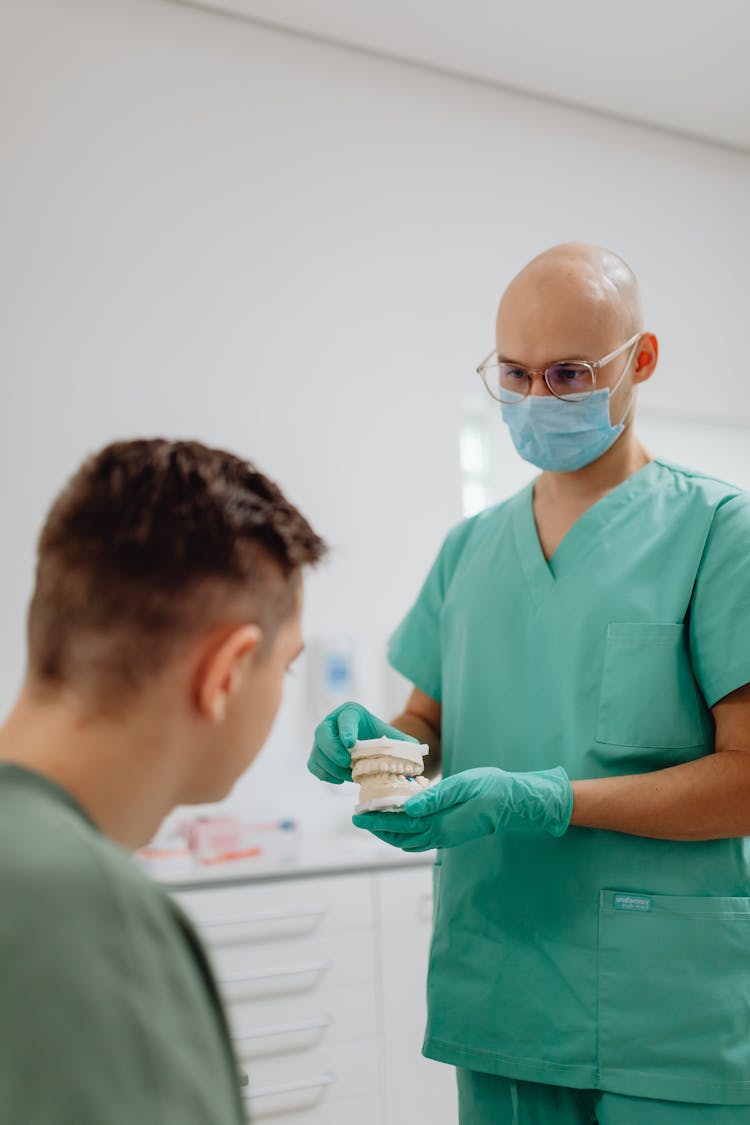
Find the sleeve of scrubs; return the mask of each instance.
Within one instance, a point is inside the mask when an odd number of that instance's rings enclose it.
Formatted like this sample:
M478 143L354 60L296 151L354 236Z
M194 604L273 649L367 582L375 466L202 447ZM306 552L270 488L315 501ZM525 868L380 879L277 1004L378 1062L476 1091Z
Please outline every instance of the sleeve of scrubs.
M440 615L449 585L476 518L476 516L454 527L447 536L423 584L416 601L389 640L388 659L392 666L423 692L440 703L442 694L441 677Z
M694 587L690 617L690 648L695 675L709 708L732 691L750 682L750 495L742 493L727 500L716 509L706 542Z

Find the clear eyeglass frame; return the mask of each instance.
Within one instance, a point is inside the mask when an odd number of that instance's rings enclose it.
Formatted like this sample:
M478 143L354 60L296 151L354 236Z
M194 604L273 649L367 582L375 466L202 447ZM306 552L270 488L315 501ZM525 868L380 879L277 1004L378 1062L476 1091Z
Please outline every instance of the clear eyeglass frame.
M598 371L629 348L633 348L642 333L637 333L622 345L597 361L578 359L566 359L555 361L543 369L530 369L521 364L501 361L494 349L475 369L482 379L486 389L493 399L507 405L513 405L527 397L531 389L533 375L541 375L550 393L561 401L571 404L584 400L594 393ZM587 374L590 384L582 390L579 388L572 391L569 397L557 392L552 385L551 372L560 367L579 368ZM491 372L498 372L503 368L518 371L526 375L525 381L519 383L519 389L502 388L499 378L494 381L501 391L497 393L492 389L493 381ZM502 397L502 389L507 390L507 398ZM627 367L631 357L629 356L623 374Z

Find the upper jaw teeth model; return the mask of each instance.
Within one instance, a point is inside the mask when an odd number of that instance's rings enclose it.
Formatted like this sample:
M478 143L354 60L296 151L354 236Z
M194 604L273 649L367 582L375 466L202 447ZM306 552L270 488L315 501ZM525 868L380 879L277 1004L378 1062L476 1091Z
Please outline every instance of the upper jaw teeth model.
M359 802L355 808L355 814L378 810L398 811L410 797L428 787L431 783L423 776L424 766L423 759L429 751L428 745L383 737L376 739L357 741L351 750L352 779L360 785Z

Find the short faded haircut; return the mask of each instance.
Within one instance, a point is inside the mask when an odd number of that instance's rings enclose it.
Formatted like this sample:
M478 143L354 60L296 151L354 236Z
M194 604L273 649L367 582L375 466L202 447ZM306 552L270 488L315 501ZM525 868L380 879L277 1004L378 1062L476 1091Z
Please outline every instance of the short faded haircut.
M81 689L94 697L130 695L150 675L162 668L180 643L224 622L253 620L262 627L264 648L294 608L302 567L320 561L327 546L278 487L250 463L233 454L192 441L171 441L158 438L114 442L86 460L53 504L39 537L35 587L28 614L29 676L37 687Z

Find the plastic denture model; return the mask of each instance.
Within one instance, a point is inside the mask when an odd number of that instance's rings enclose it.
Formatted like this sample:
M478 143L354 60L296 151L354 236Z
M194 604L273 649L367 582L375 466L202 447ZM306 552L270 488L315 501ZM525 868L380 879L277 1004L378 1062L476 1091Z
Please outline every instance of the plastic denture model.
M357 741L351 750L352 778L360 786L358 803L355 808L355 814L380 810L398 812L409 798L431 785L429 780L423 776L424 768L423 759L429 751L428 745L382 737L377 739Z

